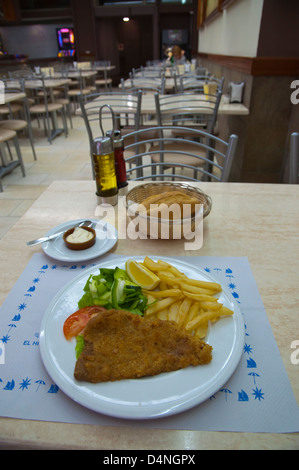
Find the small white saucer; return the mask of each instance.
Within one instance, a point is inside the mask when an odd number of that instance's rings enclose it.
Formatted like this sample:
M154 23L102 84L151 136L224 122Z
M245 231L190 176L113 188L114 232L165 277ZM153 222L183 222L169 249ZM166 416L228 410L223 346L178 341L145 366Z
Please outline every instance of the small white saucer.
M43 243L42 246L43 251L49 256L59 261L74 262L78 262L85 261L102 256L104 254L110 250L116 243L118 238L117 230L113 226L108 223L94 219L91 220L97 225L94 228L97 237L94 245L87 249L79 251L68 249L63 240L63 235L60 236L53 240ZM66 231L81 221L81 219L67 222L57 226L50 230L45 236L48 236L60 231Z

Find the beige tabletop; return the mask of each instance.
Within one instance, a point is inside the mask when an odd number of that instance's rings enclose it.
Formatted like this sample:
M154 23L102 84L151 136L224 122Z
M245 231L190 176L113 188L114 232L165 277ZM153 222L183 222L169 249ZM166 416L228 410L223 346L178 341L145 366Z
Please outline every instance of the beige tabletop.
M229 115L248 115L250 110L240 103L226 103L224 97L222 97L220 103L218 110L218 114ZM130 93L126 94L125 92L120 92L119 107L118 107L115 96L109 101L109 95L106 96L105 104L110 104L115 112L124 112L124 108L127 106L128 110L136 107L130 98ZM156 115L156 110L155 99L154 94L143 94L141 101L141 115ZM194 103L196 99L201 107L202 113L209 113L209 102L206 106L204 101L202 100L201 95L194 95ZM176 108L178 112L180 109L180 100L177 101ZM94 100L87 103L86 107L90 106L93 107ZM80 115L82 110L78 107L76 114ZM171 112L175 112L172 104L171 106ZM183 102L181 106L186 106ZM101 99L101 105L103 104ZM212 113L212 107L210 112ZM194 111L191 107L190 109ZM185 112L186 108L184 108Z
M89 78L94 76L98 73L97 72L96 70L91 70L80 69L76 70L68 71L68 77L71 78L77 78L81 76L83 78Z
M133 79L134 84L134 88L136 88L143 85L146 87L150 88L150 86L156 87L158 88L157 84L156 84L152 82L150 77L145 77L142 76L142 72L138 72ZM169 91L173 91L175 89L176 83L179 83L179 78L176 79L170 76L165 78L164 87L165 92ZM129 89L132 87L132 83L131 79L126 79L123 83L118 86L120 87L124 86L125 89ZM147 83L147 78L148 78L148 82Z
M298 238L299 226L298 207L299 185L278 185L234 183L191 183L198 186L212 197L213 205L210 215L205 219L203 245L199 251L184 251L184 240L136 240L133 244L130 240L120 239L111 252L121 255L208 256L247 256L265 307L266 312L296 399L299 404L299 381L298 366L292 364L290 358L292 352L290 345L292 341L299 338L298 315L299 293L299 245ZM219 432L184 431L68 424L0 418L0 446L44 448L135 449L299 449L299 434L267 434ZM41 251L40 246L26 247L26 241L39 237L55 226L68 220L94 218L97 205L94 181L55 181L0 241L0 255L3 268L0 273L0 302L2 303L33 255Z
M11 103L9 102L17 101L21 100L26 97L26 94L21 92L11 93L5 92L4 99L6 104L7 103Z
M62 86L70 83L70 80L66 78L45 78L43 82L44 82L45 87L50 89L53 88ZM36 78L36 79L29 80L25 80L25 88L28 89L35 89L37 86L40 87L42 86L42 82L40 79Z
M115 68L115 66L114 65L104 66L99 65L95 65L93 69L94 69L98 71L105 71L105 70L109 72L110 71L114 70Z
M224 96L222 96L219 106L218 110L218 114L233 115L249 115L249 109L241 103L226 103ZM155 103L155 99L153 94L146 94L142 96L141 110L142 114L155 114L156 110ZM208 102L205 106L205 96L203 95L194 94L194 98L193 103L199 102L198 106L202 108L204 113L208 112ZM176 108L179 112L180 108L180 103L182 103L182 106L186 106L183 99L180 100L179 95L177 98ZM173 112L175 111L173 103L170 105L171 111ZM191 102L192 93L188 93ZM166 95L175 97L177 95ZM193 106L190 110L194 110ZM163 107L163 111L167 111ZM212 107L211 110L212 113Z

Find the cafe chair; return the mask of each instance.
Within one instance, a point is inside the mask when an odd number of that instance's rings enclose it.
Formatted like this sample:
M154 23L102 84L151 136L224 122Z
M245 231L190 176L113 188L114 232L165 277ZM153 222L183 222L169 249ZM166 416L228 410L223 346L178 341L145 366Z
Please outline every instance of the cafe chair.
M13 131L17 133L28 129L29 133L29 138L33 154L34 160L37 160L34 144L33 140L32 131L28 125L28 122L20 119L13 119L11 120L10 119L6 120L0 121L0 130L9 130Z
M33 78L34 76L33 70L30 67L26 66L16 70L10 71L8 73L9 78L22 79Z
M1 161L0 172L0 191L3 192L2 177L10 173L18 166L20 166L22 173L24 177L26 176L25 169L20 148L17 135L15 131L8 129L4 129L0 128L0 157ZM17 160L12 159L12 160L8 162L7 157L5 146L6 143L9 149L9 153L11 154L9 146L9 141L12 141L14 145L15 151L17 156Z
M64 84L66 85L60 85L52 91L57 92L56 96L55 97L55 103L62 104L64 108L65 114L68 118L70 123L70 127L73 128L72 118L71 107L71 101L68 95L69 89L68 84ZM58 80L61 78L57 77L52 77L51 80Z
M107 66L98 64L99 63L95 62L94 67L97 71L97 75L94 81L94 85L96 86L96 91L100 91L100 87L104 87L105 92L112 91L112 80L109 76L108 78L108 73Z
M68 88L78 88L79 86L79 82L76 77L70 76L69 77L69 73L74 72L74 70L70 64L60 64L55 67L54 68L54 73L56 77L68 79ZM79 73L77 69L75 70L76 74L80 74Z
M20 119L15 119L13 115L13 111L12 107L14 102L6 104L9 110L8 115L4 117L4 115L0 113L0 129L8 130L12 130L18 134L24 131L28 132L28 135L33 154L34 160L37 160L34 144L31 122L30 118L29 109L28 99L27 94L20 100L16 102L20 108L21 114ZM5 87L5 93L25 93L24 88L24 81L15 79L1 79L4 83Z
M78 86L73 88L68 89L68 96L71 101L74 105L74 109L76 110L79 105L79 101L80 97L85 97L90 94L91 94L93 90L92 89L91 87L86 85L84 77L82 73L83 69L82 68L78 68L77 73L76 80L78 80Z
M219 106L221 98L221 92L218 92L207 96L200 94L196 95L192 93L183 93L171 95L166 95L162 96L158 93L155 94L156 115L157 121L159 126L166 125L185 127L190 127L204 130L212 134L214 130L217 118ZM173 134L177 136L183 136L188 137L187 131L182 135L183 130L173 129Z
M0 105L0 114L1 118L4 118L8 116L12 117L17 116L19 116L22 111L22 105L19 103L9 103L5 105Z
M40 78L36 79L31 83L34 84L34 90L38 95L40 91L42 94L40 102L29 107L29 111L30 115L38 116L42 116L44 125L44 132L47 137L50 144L52 144L52 140L58 135L64 132L66 138L68 134L67 122L65 112L63 104L56 102L52 102L49 97L47 88L46 88L43 77ZM63 129L58 129L58 124L57 113L60 113L62 121ZM50 126L52 121L52 127Z
M289 172L289 183L292 184L298 184L299 182L299 166L298 168L299 160L299 133L295 132L291 134L290 141L290 151Z
M0 118L8 118L6 117L12 118L18 116L16 117L21 117L21 115L23 108L22 102L18 101L13 102L0 105ZM19 88L20 86L20 80L22 79L14 78L16 79L11 78L11 73L9 73L10 78L5 78L1 79L4 83L5 89L9 86L12 88ZM21 90L18 91L21 92Z
M165 90L165 78L164 74L160 77L157 78L153 77L133 77L132 73L129 73L130 77L129 82L125 83L124 86L127 89L131 91L141 90L143 94L151 93L151 94L155 93L164 94Z
M80 109L80 114L84 121L89 140L90 148L90 156L92 161L93 143L95 138L101 136L101 132L99 120L99 113L101 106L109 104L113 111L115 118L115 128L121 131L122 135L138 129L140 124L141 114L141 92L133 93L135 94L118 92L98 93L94 93L87 96L87 102L83 96L79 97ZM105 126L107 130L112 130L113 124L111 121L111 113L103 112L102 116L105 121Z
M141 66L139 69L133 68L131 74L133 79L140 78L162 78L163 70L162 68L158 68L153 66L149 66L145 67Z
M180 80L179 93L188 93L204 94L207 96L223 92L224 76L220 79L213 77L208 77L204 75L199 75L191 77L185 76L187 77L181 76Z
M172 135L173 126L159 126L154 128L138 130L124 137L125 150L124 154L127 167L127 175L129 180L160 179L158 180L175 179L198 181L228 181L232 164L236 151L238 139L237 135L231 135L228 143L204 131L188 128L189 138L177 138ZM147 132L150 136L154 130L159 134L159 138L148 138Z

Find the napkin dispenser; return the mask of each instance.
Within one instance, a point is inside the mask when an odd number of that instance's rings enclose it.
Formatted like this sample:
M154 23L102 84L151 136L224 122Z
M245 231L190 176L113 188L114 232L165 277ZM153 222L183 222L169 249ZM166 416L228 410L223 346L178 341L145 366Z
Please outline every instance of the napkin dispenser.
M229 102L232 103L242 103L243 96L244 82L234 83L235 82L230 82L229 85Z

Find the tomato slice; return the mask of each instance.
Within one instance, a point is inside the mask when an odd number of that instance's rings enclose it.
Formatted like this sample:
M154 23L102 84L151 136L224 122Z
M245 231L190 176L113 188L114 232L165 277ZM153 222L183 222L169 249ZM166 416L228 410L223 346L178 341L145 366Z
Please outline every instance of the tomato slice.
M95 306L84 307L75 312L66 319L64 323L63 329L64 335L67 340L70 340L78 335L82 332L90 318L91 318L101 312L107 310L103 307L94 305Z

